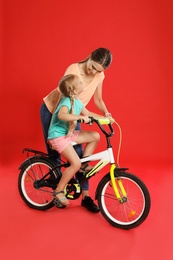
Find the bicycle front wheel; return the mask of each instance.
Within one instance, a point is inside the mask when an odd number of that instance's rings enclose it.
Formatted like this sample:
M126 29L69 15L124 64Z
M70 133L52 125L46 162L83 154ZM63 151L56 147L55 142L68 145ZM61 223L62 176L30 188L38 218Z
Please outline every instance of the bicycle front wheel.
M18 179L18 188L20 195L22 199L29 207L40 210L45 210L49 209L54 206L52 193L56 186L61 176L60 172L56 168L56 164L54 163L50 160L46 158L40 157L35 156L35 157L30 158L25 162L24 162L20 168L20 173Z
M118 179L121 179L122 184L127 194L123 201L119 201L116 197L110 178L110 174L107 174L100 182L98 186L97 193L98 204L101 212L104 218L112 225L119 228L128 230L129 229L134 228L142 224L147 217L149 213L150 209L150 196L147 188L143 182L137 177L129 173L118 171L118 177L119 178L115 177L116 184ZM118 190L121 196L123 197L122 193L117 183Z

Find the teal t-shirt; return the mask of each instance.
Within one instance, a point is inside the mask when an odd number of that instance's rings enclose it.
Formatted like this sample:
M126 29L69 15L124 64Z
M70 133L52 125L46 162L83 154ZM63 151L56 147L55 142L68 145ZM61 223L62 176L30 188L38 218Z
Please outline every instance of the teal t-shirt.
M68 97L64 97L60 102L57 107L53 115L52 114L52 119L50 125L48 133L48 139L55 139L53 138L61 137L67 135L69 127L69 122L67 122L63 120L58 119L58 117L57 116L59 111L62 106L66 106L68 109L69 114L71 110L71 105L70 98ZM82 109L84 105L83 104L79 99L74 99L74 114L76 115L80 115Z

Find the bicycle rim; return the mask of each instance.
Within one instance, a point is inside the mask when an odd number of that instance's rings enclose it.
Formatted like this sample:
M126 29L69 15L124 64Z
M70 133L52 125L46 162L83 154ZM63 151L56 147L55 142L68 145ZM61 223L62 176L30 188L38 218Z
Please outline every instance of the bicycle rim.
M150 197L147 189L143 182L135 176L124 172L125 173L120 173L120 177L127 194L127 201L122 203L115 198L115 194L109 177L106 178L102 184L102 189L101 187L100 195L98 201L100 209L102 214L106 219L109 222L114 226L124 229L130 229L136 227L142 223L146 218L149 212L150 208ZM120 187L118 188L121 195Z
M33 183L37 180L39 180L52 169L52 165L46 161L39 159L35 158L37 159L33 160L27 164L25 166L21 171L20 175L19 176L19 180L18 185L20 194L22 198L28 206L29 206L36 209L43 209L41 210L47 209L53 206L52 188L48 187L35 188ZM56 176L56 172L53 172L54 176Z

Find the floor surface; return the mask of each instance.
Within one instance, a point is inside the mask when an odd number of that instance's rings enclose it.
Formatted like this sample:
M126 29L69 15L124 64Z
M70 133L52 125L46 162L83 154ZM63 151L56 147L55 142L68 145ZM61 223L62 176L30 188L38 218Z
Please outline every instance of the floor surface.
M81 198L71 202L70 206L65 209L58 209L55 207L45 212L30 209L20 198L17 187L18 169L18 165L7 166L0 167L1 175L1 185L0 194L1 198L0 205L1 211L0 240L0 259L5 260L18 259L33 260L40 259L45 260L49 259L72 260L105 260L109 259L134 260L173 260L173 248L172 244L173 238L173 231L172 188L173 178L172 169L162 169L150 167L141 170L146 174L141 176L150 191L152 203L150 213L147 219L141 226L127 231L116 228L107 223L100 213L96 214L90 213L84 208L80 206ZM91 196L94 196L95 187L98 181L101 176L98 175L90 181Z

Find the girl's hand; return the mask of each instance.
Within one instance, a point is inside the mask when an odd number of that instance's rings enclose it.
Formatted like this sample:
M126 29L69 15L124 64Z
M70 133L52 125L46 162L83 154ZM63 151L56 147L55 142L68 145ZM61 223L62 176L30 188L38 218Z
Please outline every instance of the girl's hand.
M78 118L84 120L85 123L89 123L90 122L90 118L87 116L80 116L80 118Z

